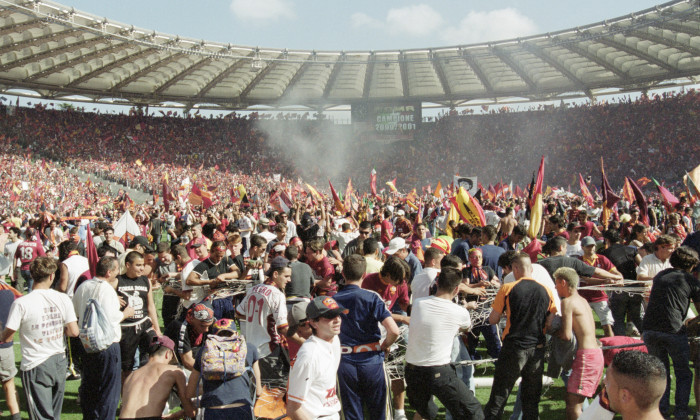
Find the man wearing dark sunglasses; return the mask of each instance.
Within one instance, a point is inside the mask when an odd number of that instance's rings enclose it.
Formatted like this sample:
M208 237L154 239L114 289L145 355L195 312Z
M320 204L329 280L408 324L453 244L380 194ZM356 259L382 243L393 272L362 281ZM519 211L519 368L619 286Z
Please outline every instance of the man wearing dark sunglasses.
M371 237L372 233L372 225L370 221L362 221L359 225L358 236L354 239L348 242L342 252L343 259L347 258L347 256L352 254L357 253L357 249L360 242L365 240Z
M336 390L336 375L340 361L341 353L339 337L341 323L341 314L347 314L348 310L338 304L333 298L326 296L319 296L309 303L306 309L306 315L313 332L312 336L305 341L298 353L290 374L287 401L287 413L293 420L314 418L333 419L339 419L339 412L341 407Z

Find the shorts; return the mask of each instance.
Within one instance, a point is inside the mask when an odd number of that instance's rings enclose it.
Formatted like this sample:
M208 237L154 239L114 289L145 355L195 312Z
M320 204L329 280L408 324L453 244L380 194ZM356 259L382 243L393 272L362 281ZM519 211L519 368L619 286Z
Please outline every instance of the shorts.
M614 320L612 315L612 311L611 311L607 301L600 301L598 302L589 302L590 307L595 311L600 321L602 326L610 325L614 325Z
M131 326L122 326L121 329L122 336L120 342L120 346L122 365L122 371L133 371L135 364L135 355L137 347L140 351L140 360L146 362L148 349L153 340L157 336L152 327L152 323L150 318L137 325Z
M576 354L572 367L572 371L567 384L567 392L590 398L595 394L603 374L604 362L603 354L601 349L579 349Z
M14 378L17 374L17 370L15 364L14 348L11 346L6 348L0 348L0 382L4 383Z

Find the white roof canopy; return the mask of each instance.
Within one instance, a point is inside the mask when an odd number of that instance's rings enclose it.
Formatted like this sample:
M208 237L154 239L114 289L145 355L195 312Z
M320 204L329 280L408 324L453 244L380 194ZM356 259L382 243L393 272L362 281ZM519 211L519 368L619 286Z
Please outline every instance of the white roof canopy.
M375 51L314 51L248 47L178 37L111 21L48 1L0 0L0 92L16 89L34 90L43 98L60 99L77 95L97 101L120 99L119 103L159 105L168 102L180 103L189 108L200 106L243 109L256 105L288 106L293 105L322 109L337 105L371 101L382 102L418 101L454 105L475 101L494 102L502 98L516 97L538 100L594 95L601 90L639 90L662 85L696 83L700 72L700 0L673 1L623 17L572 29L505 41L417 50Z

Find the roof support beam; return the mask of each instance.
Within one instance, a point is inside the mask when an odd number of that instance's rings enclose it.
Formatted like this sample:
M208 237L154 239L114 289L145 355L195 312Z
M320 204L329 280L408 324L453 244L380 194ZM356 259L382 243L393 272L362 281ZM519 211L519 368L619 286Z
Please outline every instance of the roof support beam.
M679 33L683 33L691 36L696 37L700 36L700 29L689 27L685 25L667 21L653 21L649 20L647 23L652 26L656 27L660 29L664 29Z
M525 43L521 44L525 47L525 49L538 57L554 68L561 73L576 85L580 90L586 90L587 88L584 82L575 75L568 69L547 53L540 47L531 43Z
M266 67L259 72L256 76L246 87L239 95L239 100L247 100L250 92L258 85L277 64L276 60L280 60L284 57L284 53L282 53L277 56L275 60L269 61Z
M86 74L73 81L65 87L74 87L79 85L87 80L93 78L110 71L115 68L120 66L126 63L154 53L155 51L150 48L146 48L137 52L133 54L128 55L119 59L100 68Z
M489 81L487 76L478 64L476 60L473 55L463 50L463 56L466 62L471 68L478 78L481 83L489 94L488 96L496 98L496 95L492 86Z
M399 68L401 76L402 84L402 94L403 98L408 98L410 95L407 66L406 57L403 51L399 56Z
M443 64L446 60L434 57L431 61L431 63L433 66L440 81L445 95L450 96L452 95L451 86L450 88L449 82L444 71Z
M343 55L337 59L339 60L332 66L334 66L324 88L323 99L327 99L342 68L344 60L344 55Z
M30 55L8 63L0 67L0 71L5 71L9 69L15 68L31 62L36 62L46 57L54 56L67 50L71 50L89 48L97 44L110 42L102 38L96 38L86 42L79 41L74 42L54 49L50 49Z
M671 40L659 35L653 34L643 30L635 30L627 32L627 33L632 36L650 41L657 44L661 44L695 56L700 54L700 49L695 48L689 45L683 44L679 42Z
M576 43L562 43L560 46L593 62L609 71L617 76L622 81L626 84L631 82L628 75L624 72L613 65L604 59L590 52L585 48Z
M372 53L368 56L368 60L366 69L364 82L363 89L363 99L368 99L369 97L370 89L376 57L374 53Z
M171 78L160 86L154 91L154 95L159 95L166 90L193 72L201 68L210 63L213 59L209 57L205 57L201 59L201 60L185 69Z
M18 50L26 46L30 46L39 42L47 41L54 38L65 37L69 36L77 32L82 32L77 29L69 29L64 31L54 32L48 34L44 34L36 37L23 40L19 41L4 48L0 49L0 55L4 54L13 50Z
M293 77L290 80L280 98L282 100L289 95L293 88L296 83L312 64L314 60L315 55L313 54L309 56L309 57L295 73Z
M118 92L124 87L133 82L137 80L141 77L147 74L155 71L159 68L164 66L182 57L185 54L181 52L176 52L170 54L170 55L159 60L156 63L148 65L142 69L135 72L130 75L118 83L110 89L110 92Z
M622 51L635 56L650 63L658 66L667 71L676 73L677 69L665 62L647 53L631 47L627 45L614 40L609 38L604 38L602 37L595 40L594 42L598 42L604 44L608 46Z
M491 49L494 53L497 56L513 70L525 83L528 87L530 91L535 92L537 91L537 86L527 73L504 51L500 48L495 47Z
M241 68L246 64L250 65L251 61L247 58L241 58L236 61L226 69L220 73L206 84L198 93L194 98L200 99L204 97L208 92L225 78L232 74L236 71ZM246 56L252 58L256 52L252 51Z
M1 27L0 30L0 37L2 36L9 35L14 33L19 34L23 31L48 25L47 23L38 18L33 19L29 19L18 23L14 23L10 25Z
M115 50L126 48L125 43L118 43L99 50L94 51L65 61L49 67L44 70L34 74L25 79L27 81L33 81L54 73L58 72L82 62L86 62L98 56L103 56Z

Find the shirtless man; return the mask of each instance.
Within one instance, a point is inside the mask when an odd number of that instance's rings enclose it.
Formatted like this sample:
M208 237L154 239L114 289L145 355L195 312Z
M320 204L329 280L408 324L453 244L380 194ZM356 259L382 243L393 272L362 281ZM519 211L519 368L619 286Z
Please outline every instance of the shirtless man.
M509 236L514 228L517 224L517 220L513 216L513 207L507 207L505 217L501 218L498 225L499 239L500 240L504 239Z
M155 419L163 419L162 414L173 386L177 387L177 392L187 417L195 417L195 410L190 400L186 398L186 378L184 373L176 366L170 363L175 359L174 342L166 336L159 336L151 348L152 352L148 363L130 375L124 382L120 418L125 420L136 419L150 420ZM166 418L179 418L178 414L183 413L176 413Z
M559 337L565 340L571 340L572 334L576 336L578 350L572 368L572 372L567 384L566 407L566 415L568 420L574 420L580 417L584 400L595 395L597 388L602 376L604 364L602 351L598 345L595 334L595 324L592 312L587 301L579 295L577 289L580 278L574 269L566 267L561 267L554 272L555 286L558 293L561 298L562 326L559 332Z

